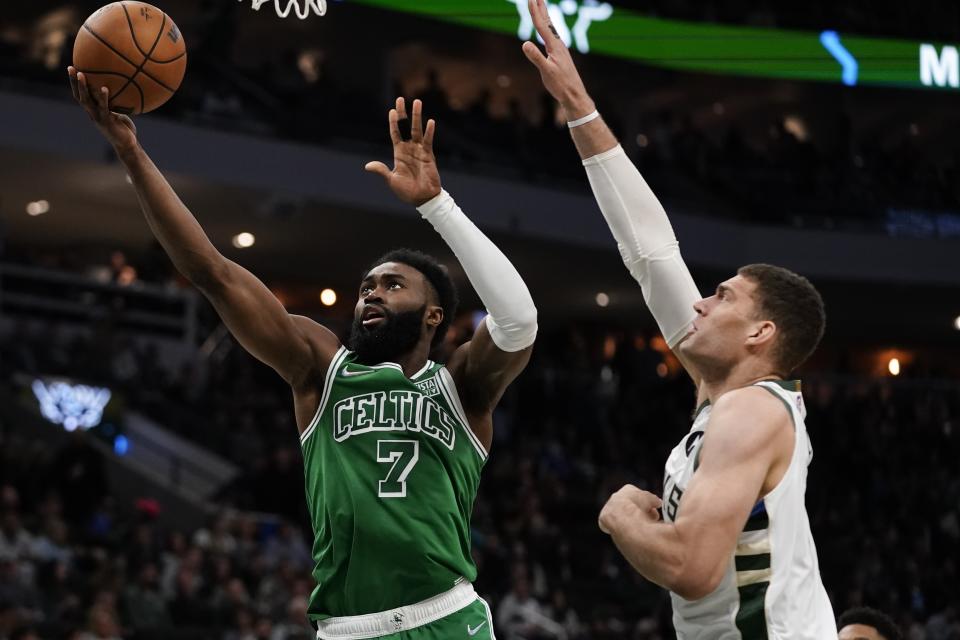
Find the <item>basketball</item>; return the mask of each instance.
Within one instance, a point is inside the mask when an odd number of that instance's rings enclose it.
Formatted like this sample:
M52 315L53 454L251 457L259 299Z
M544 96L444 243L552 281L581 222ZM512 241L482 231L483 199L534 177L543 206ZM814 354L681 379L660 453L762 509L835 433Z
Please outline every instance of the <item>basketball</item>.
M153 111L168 101L180 86L186 70L186 49L184 40L174 21L160 9L142 2L124 1L105 5L90 16L81 27L75 41L73 56L73 65L86 76L91 91L98 91L106 85L110 93L110 109L115 112L133 115Z

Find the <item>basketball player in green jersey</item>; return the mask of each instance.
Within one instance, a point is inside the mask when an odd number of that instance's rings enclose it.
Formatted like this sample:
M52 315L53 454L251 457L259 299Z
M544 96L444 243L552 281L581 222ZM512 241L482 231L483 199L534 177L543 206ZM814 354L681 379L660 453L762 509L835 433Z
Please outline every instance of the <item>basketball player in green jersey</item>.
M368 269L360 283L349 347L343 347L332 332L307 318L291 315L255 276L219 253L137 141L131 119L108 111L108 93L92 95L82 74L68 70L75 97L115 149L133 181L147 222L180 272L210 300L227 327L245 349L278 372L292 388L304 459L307 500L314 530L315 588L307 611L321 639L395 638L409 640L485 639L494 637L489 609L471 587L477 573L470 551L470 518L480 476L492 439L492 411L505 389L527 364L537 331L536 310L525 284L506 257L472 224L442 188L432 149L435 122L422 123L420 101L413 102L411 140L402 140L398 122L407 117L403 99L388 113L395 168L373 161L366 169L382 176L398 198L417 207L453 250L489 313L470 341L457 349L445 366L428 359L453 317L457 292L443 267L426 255L402 249L385 255Z
M595 196L631 275L638 281L647 304L667 341L696 383L699 407L691 428L674 449L666 463L663 499L629 484L612 496L599 515L599 524L638 573L671 591L677 637L685 640L836 639L834 614L819 572L817 555L805 507L806 470L813 454L804 422L806 412L798 382L782 380L814 351L824 331L825 315L820 295L809 281L781 267L749 264L716 288L715 294L702 299L679 251L677 240L664 209L600 117L566 48L552 24L544 0L529 0L530 13L546 48L546 55L532 42L523 43L523 51L540 72L544 85L562 107Z

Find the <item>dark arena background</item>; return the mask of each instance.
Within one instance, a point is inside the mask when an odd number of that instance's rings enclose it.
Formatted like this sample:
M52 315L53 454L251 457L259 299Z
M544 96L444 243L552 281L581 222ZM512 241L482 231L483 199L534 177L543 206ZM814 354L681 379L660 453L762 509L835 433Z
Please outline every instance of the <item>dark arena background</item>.
M539 336L532 360L496 409L493 446L470 524L478 592L491 604L497 636L509 640L674 638L669 596L636 573L597 526L597 515L610 494L628 482L660 495L666 456L690 426L695 390L658 331L596 205L562 117L520 48L531 32L523 4L505 0L332 0L321 18L313 1L155 0L175 19L189 48L186 78L176 95L155 113L136 117L140 140L222 253L258 275L290 311L313 318L347 336L363 267L392 247L411 246L433 253L449 266L464 299L441 353L468 340L484 309L443 240L362 166L391 156L385 115L397 95L420 99L438 124L436 147L444 187L517 266L538 305ZM550 9L601 112L670 214L684 257L704 295L747 262L779 263L809 277L824 294L828 319L825 340L801 371L813 449L806 500L824 582L836 613L866 605L888 614L910 640L960 639L960 4L943 2L869 3L863 0L789 2L561 0ZM0 10L0 639L159 639L290 640L316 637L305 616L313 578L301 456L288 385L236 344L205 299L178 274L149 231L121 163L72 98L66 72L77 30L100 3L22 0Z

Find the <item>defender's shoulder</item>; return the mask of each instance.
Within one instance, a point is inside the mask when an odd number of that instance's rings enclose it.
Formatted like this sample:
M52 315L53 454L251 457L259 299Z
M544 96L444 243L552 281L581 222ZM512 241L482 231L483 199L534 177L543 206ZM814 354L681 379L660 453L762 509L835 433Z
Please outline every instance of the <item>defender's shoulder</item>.
M758 385L753 385L732 390L724 394L713 403L710 415L710 425L715 432L718 426L725 432L749 434L754 438L765 435L772 435L785 423L792 423L792 417L781 398L769 389Z

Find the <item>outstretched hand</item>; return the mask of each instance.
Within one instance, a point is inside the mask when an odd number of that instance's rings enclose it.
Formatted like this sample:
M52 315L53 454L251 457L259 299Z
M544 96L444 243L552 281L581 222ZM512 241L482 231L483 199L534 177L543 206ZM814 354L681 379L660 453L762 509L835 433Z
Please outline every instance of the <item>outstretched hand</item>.
M540 73L544 87L560 104L566 112L568 120L573 120L591 113L595 107L587 92L567 47L551 22L545 0L527 0L534 25L545 45L546 56L533 41L524 42L522 48L525 55L537 68Z
M133 122L128 116L112 112L109 108L109 91L105 86L99 91L92 91L89 87L83 73L70 66L67 70L73 96L102 133L118 152L135 148L137 144L136 127Z
M390 136L392 141L394 154L394 166L392 170L382 162L370 162L364 167L367 171L378 174L384 178L390 188L401 201L418 206L428 202L441 192L441 182L432 146L436 125L433 119L428 120L425 131L422 124L422 104L420 100L414 100L412 109L411 132L411 140L403 140L399 127L399 121L407 118L404 98L400 97L396 102L396 108L390 110L388 117Z

